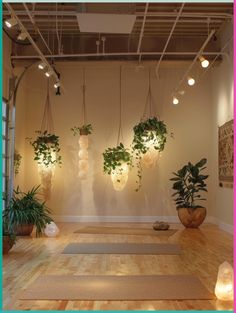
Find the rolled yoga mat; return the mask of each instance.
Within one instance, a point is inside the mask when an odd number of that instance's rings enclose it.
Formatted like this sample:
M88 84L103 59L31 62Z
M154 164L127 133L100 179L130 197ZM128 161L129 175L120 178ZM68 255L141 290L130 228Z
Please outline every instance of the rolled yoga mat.
M167 244L145 243L87 243L71 243L65 247L62 253L65 254L130 254L153 255L177 255L181 254L181 249L179 245L175 244Z
M93 301L100 300L172 300L206 300L215 299L214 295L207 290L197 277L189 275L168 275L132 276L92 276L61 275L57 276L53 275L43 276L38 278L20 295L19 299L24 300L89 300Z
M161 230L156 231L150 228L146 228L118 227L112 227L92 226L88 226L79 229L74 232L75 233L88 234L109 234L130 235L141 235L162 236L171 236L177 232L177 230L175 229Z

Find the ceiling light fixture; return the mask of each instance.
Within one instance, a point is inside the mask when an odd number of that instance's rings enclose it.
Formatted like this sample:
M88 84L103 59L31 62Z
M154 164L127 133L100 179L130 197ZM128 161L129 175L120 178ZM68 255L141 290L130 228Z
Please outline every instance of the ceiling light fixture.
M178 105L179 103L179 101L177 97L173 97L173 105Z
M188 77L188 84L189 86L193 86L195 83L195 79L192 77Z
M209 65L209 61L202 56L200 56L199 59L201 63L201 65L203 68L207 68Z
M54 87L55 89L60 87L60 81L57 81L54 85Z
M53 71L49 70L45 72L45 74L48 78L49 77L52 75L52 72Z
M18 36L17 39L23 41L27 38L27 33L22 31L21 32Z
M40 63L38 66L39 69L43 70L46 66L46 64L44 63Z
M16 25L17 24L17 20L13 17L9 18L11 19L4 20L6 21L4 22L7 27L10 28Z

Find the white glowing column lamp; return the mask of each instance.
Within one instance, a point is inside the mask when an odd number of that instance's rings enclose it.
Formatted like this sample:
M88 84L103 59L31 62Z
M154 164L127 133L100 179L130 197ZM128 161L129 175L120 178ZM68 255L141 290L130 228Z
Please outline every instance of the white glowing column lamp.
M234 275L232 266L227 262L223 262L219 267L216 285L215 288L215 294L219 300L227 301L231 301L233 300L234 290Z
M116 191L120 191L123 190L127 182L128 178L129 171L129 167L127 163L124 162L124 163L119 166L116 167L114 171L113 169L111 173L111 178L113 185L113 186Z
M38 171L41 178L42 191L44 196L45 201L46 200L50 199L51 193L52 184L52 180L54 175L55 169L55 164L51 164L45 165L43 162L43 156L41 156L39 162L41 163L39 164L38 165ZM56 160L56 153L52 151L50 153L52 162Z
M155 167L159 156L159 151L154 148L156 146L158 146L158 139L154 131L149 131L147 134L147 136L143 136L144 144L147 149L148 149L146 153L142 155L142 161L146 168L151 168Z
M79 178L84 179L86 180L89 167L88 158L88 136L86 135L80 135L79 142L79 154L78 152L79 160L79 175L78 173Z

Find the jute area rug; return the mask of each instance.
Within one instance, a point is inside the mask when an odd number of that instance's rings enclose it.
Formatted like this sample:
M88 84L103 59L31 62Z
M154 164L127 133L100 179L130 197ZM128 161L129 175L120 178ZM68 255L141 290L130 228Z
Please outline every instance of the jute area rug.
M68 275L56 276L52 275L50 276L42 276L38 278L20 295L20 299L25 300L89 300L93 301L98 300L203 300L214 299L214 297L195 276L187 275L171 275L165 276L161 275L147 276L78 276Z
M157 255L177 255L181 254L181 249L179 245L175 244L166 244L144 243L140 244L134 243L71 243L66 246L62 253L65 254L122 254Z
M135 228L129 227L131 228L125 227L112 227L92 226L88 226L79 229L75 231L75 233L88 234L109 234L130 235L141 235L162 236L171 236L177 232L177 230L176 229L162 230L156 231L152 229L148 228Z

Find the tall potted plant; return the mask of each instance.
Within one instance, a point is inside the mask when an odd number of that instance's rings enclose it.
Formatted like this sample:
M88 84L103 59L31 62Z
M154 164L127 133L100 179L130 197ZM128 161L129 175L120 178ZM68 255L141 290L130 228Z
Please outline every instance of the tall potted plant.
M11 249L15 243L16 241L16 236L14 230L10 228L8 219L7 218L3 216L2 221L2 246L3 254L8 254L8 253Z
M46 225L53 221L50 215L50 210L46 207L45 202L42 202L37 198L39 186L33 187L30 191L26 192L22 192L18 187L14 192L9 204L6 208L3 213L4 218L9 222L9 229L13 230L17 233L15 234L23 236L26 235L30 235L32 231L34 226L36 227L36 237L41 236Z
M206 208L200 205L199 205L198 201L202 201L207 200L201 196L203 192L207 192L205 180L210 176L208 175L203 175L201 172L206 168L205 165L207 161L204 157L198 162L195 165L190 162L175 173L173 173L174 177L170 179L173 183L172 187L175 191L173 195L178 213L179 218L183 225L188 228L196 228L202 224L206 216Z

